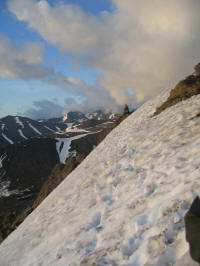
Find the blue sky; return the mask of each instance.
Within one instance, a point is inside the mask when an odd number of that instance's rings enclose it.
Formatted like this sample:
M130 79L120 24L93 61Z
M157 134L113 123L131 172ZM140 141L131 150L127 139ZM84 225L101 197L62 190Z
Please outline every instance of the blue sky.
M77 69L72 62L71 54L60 52L58 48L46 41L35 31L29 28L26 22L19 21L14 14L9 11L7 5L8 2L4 0L0 0L0 34L9 38L12 43L19 46L29 42L37 41L42 42L45 48L44 59L43 64L47 66L55 69L55 71L59 71L73 77L81 79L93 86L96 82L96 70L92 68L79 66ZM65 100L69 97L79 98L75 95L71 94L56 86L51 85L34 78L26 80L18 78L19 79L9 79L0 77L0 88L1 92L0 103L0 117L19 114L23 115L24 112L31 107L34 101L47 100L59 103L63 106L65 106ZM67 1L61 1L71 4L80 6L85 12L98 16L100 12L104 10L111 11L111 2L108 0L69 0ZM56 0L47 0L53 7L58 1Z
M193 72L193 66L200 62L199 50L200 44L200 31L199 27L200 21L200 2L196 0L148 0L11 0L0 0L0 116L21 114L37 119L60 115L71 110L77 110L85 112L101 108L115 112L121 112L125 103L132 107L137 107L167 87L171 87L186 76ZM48 110L52 110L51 115Z

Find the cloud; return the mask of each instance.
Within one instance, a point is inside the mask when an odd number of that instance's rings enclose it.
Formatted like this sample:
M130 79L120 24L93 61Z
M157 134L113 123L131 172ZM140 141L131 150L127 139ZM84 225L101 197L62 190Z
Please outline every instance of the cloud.
M87 83L80 79L71 77L67 77L61 73L56 73L55 75L48 78L48 82L57 86L63 89L72 94L77 98L78 96L81 100L81 102L79 101L68 102L68 106L67 104L66 109L68 111L73 109L74 110L86 111L90 110L105 109L109 109L115 111L119 110L120 106L118 105L116 101L109 93L109 91L104 88L96 86L91 86L87 84Z
M11 44L9 39L4 36L0 35L0 77L5 78L13 79L22 78L26 79L29 78L41 78L52 74L53 73L52 69L45 67L41 65L43 58L43 45L40 43L28 43L21 47Z
M125 103L132 104L139 104L149 97L155 94L162 88L169 86L181 79L187 74L191 73L193 65L199 61L200 34L199 26L200 24L200 5L199 0L150 0L113 0L114 9L112 13L102 12L97 17L84 12L78 6L66 4L57 4L50 6L47 1L43 0L39 1L33 0L9 0L8 5L11 12L15 14L18 19L28 23L28 27L38 32L45 40L54 45L64 52L71 53L75 63L94 68L101 71L102 75L98 79L97 88L93 89L83 84L76 84L76 92L81 93L87 97L90 97L87 104L92 106L94 97L99 97L99 101L108 105L117 107ZM59 76L56 81L54 76L51 81L59 83L67 89L68 85L64 84L64 78ZM135 93L132 95L128 94L127 88L133 88ZM71 83L81 82L77 80ZM85 89L85 93L81 92ZM93 93L93 96L88 96Z
M42 101L34 101L33 104L35 106L27 110L24 114L24 115L32 118L33 119L47 119L53 117L61 117L64 113L65 108L59 104L54 101L44 100L40 100Z
M28 43L22 46L12 45L9 39L1 35L0 36L0 77L4 78L15 79L19 78L24 79L34 78L58 87L73 95L82 99L82 103L74 101L73 104L68 104L65 108L66 111L76 108L78 110L82 110L95 109L99 107L106 108L110 107L116 108L116 103L105 89L93 86L89 86L87 83L80 79L68 76L60 72L55 72L53 68L48 68L43 65L43 52L44 48L41 43ZM57 114L61 115L63 110L60 106L56 105L53 112L49 112L53 104L49 101L33 102L34 107L28 110L26 114L27 115L38 118L43 116L46 118ZM44 104L40 107L40 103Z

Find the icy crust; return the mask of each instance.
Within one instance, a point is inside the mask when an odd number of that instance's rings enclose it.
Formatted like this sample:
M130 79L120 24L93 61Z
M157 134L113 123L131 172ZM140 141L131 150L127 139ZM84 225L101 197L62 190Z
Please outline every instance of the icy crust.
M195 117L200 111L200 95L193 97L166 110L159 115L154 117L152 115L157 107L169 96L169 89L156 98L147 102L109 134L106 138L83 162L75 171L70 174L18 228L0 245L0 265L9 266L64 265L93 265L160 266L173 265L183 259L188 250L188 246L185 240L183 217L194 197L200 190L200 159L198 155L200 148L200 119Z

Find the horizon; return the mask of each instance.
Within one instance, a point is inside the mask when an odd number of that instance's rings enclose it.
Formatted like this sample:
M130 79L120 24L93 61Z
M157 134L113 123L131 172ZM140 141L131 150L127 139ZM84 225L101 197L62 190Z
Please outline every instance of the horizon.
M0 120L7 117L17 117L28 118L34 120L44 120L58 118L62 118L68 114L68 113L75 112L81 112L79 111L73 110L75 111L69 111L59 116L55 117L43 118L43 117L35 119L31 118L32 117L25 116L18 114L20 115L15 114L17 115L11 115L9 114L2 117L0 117ZM93 113L101 111L100 112L110 113L112 111L106 110L102 110L98 109L100 110L95 110L90 112L86 112L84 111L80 113L83 113L85 115L88 113ZM131 112L135 110L136 109L131 109ZM114 114L118 114L120 113L116 113Z
M200 2L193 0L179 0L175 1L153 0L149 1L129 0L123 1L115 0L57 0L0 0L0 24L4 26L0 28L0 86L1 90L0 105L0 118L8 115L25 116L33 119L59 117L70 110L75 110L84 112L101 109L108 109L119 113L127 103L130 107L138 107L148 99L156 95L160 90L172 86L186 75L192 72L193 66L200 62L199 53L200 38L199 21Z

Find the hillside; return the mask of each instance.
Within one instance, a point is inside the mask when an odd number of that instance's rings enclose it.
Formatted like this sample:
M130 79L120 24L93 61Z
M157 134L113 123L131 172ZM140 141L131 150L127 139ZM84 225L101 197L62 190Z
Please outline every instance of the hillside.
M7 116L0 119L0 149L14 143L21 142L34 137L49 136L66 133L64 131L72 126L79 125L79 128L85 128L84 122L90 122L90 127L94 127L98 123L99 125L109 121L113 122L119 115L108 112L98 111L86 114L82 113L78 111L71 111L64 115L63 117L47 119L40 119L39 121L31 119L27 117L17 116Z
M50 121L42 121L40 122L26 117L14 116L7 116L5 117L0 119L0 148L8 146L9 144L13 144L15 143L24 141L28 139L36 136L40 136L45 134L47 135L66 129L68 125L66 123L58 121L54 122Z
M80 121L84 116L78 112L69 112L65 119L51 119L48 122L48 128L55 128L55 132L45 133L41 133L48 121L36 121L23 117L9 116L3 119L4 123L3 129L7 136L11 137L16 142L12 144L6 144L2 149L0 144L0 243L7 237L9 233L13 231L46 197L50 192L54 189L65 179L68 174L72 172L99 143L104 136L115 126L115 120L108 117L108 120L94 119ZM32 127L33 132L40 130L40 134L32 137L28 134L29 123ZM25 140L15 139L14 136L19 139L19 128L21 128L20 132L30 137ZM66 130L61 130L62 127L67 128ZM58 131L56 124L60 126Z
M170 89L164 91L154 99L150 100L131 115L109 134L101 144L93 151L87 157L80 166L67 177L26 219L0 246L0 265L8 266L53 265L95 265L164 266L178 264L189 250L185 239L183 216L200 188L199 175L200 158L197 154L200 148L200 95L195 96L171 106L158 115L154 116L156 109L166 101L170 94Z

